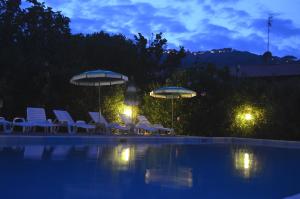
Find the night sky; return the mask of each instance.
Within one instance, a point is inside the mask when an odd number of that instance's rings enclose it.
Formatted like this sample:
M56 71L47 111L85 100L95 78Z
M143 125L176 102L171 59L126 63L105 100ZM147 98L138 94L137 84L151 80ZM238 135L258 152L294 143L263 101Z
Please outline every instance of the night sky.
M244 50L260 54L266 51L266 43L267 33L266 21L270 13L274 15L274 18L271 31L271 50L273 54L278 56L293 55L300 57L300 0L45 0L46 5L50 6L56 11L60 11L71 19L71 28L73 33L91 33L103 30L110 33L121 33L132 39L139 31L149 39L152 33L156 33L163 32L168 41L168 48L176 48L181 45L192 51L199 51L217 48L231 47L238 50Z

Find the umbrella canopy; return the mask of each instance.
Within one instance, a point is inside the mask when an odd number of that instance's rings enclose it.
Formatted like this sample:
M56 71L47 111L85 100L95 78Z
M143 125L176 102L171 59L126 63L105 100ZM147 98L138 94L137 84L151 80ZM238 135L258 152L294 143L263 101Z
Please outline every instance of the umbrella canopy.
M122 84L128 81L128 77L119 73L114 72L106 70L94 70L92 71L87 71L81 74L72 77L70 81L71 84L82 86L94 86L99 88L99 111L101 114L100 105L100 96L101 86L108 86Z
M70 83L75 84L73 85L88 86L108 86L113 85L122 84L128 81L128 77L124 75L114 72L106 70L94 70L92 71L88 71L81 74L75 76L71 78Z
M162 87L160 88L155 90L151 92L150 91L150 96L157 98L171 99L186 98L191 98L196 96L196 92L187 89L182 87Z
M174 114L173 101L174 99L185 98L191 98L196 96L197 95L196 92L193 91L182 87L161 87L150 92L150 96L157 98L167 99L171 99L172 101L172 129L173 127L173 120Z

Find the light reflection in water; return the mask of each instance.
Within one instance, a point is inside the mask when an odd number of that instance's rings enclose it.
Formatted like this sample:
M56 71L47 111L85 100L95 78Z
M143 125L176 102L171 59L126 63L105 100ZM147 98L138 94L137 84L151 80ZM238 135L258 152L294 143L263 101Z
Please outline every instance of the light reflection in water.
M126 148L122 150L121 154L121 158L122 162L128 162L130 159L130 148Z
M172 169L147 169L145 173L145 183L148 184L155 184L166 187L181 188L191 188L193 185L193 180L192 169L188 168L174 168Z
M234 150L234 154L233 152L234 158L234 166L235 168L238 172L240 174L245 178L249 178L254 175L258 170L258 165L259 163L255 154L248 150L242 149L237 149L239 150Z
M248 153L244 153L244 169L249 169L250 167L250 161L249 154Z
M112 160L114 165L117 170L126 170L130 168L130 166L134 164L135 158L135 148L130 146L118 145L113 150L113 154Z

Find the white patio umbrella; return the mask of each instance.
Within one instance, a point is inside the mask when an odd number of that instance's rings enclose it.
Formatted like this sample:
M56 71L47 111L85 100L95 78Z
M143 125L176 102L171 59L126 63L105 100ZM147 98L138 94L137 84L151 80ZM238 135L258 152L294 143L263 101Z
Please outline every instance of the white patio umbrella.
M185 98L191 98L196 96L197 95L196 92L193 91L182 87L161 87L150 92L150 96L157 98L167 99L171 99L172 101L172 129L173 127L173 119L174 111L173 109L174 99Z
M114 72L106 70L94 70L92 71L88 71L78 75L72 77L70 81L71 84L82 86L94 86L99 88L99 113L101 113L100 96L101 98L101 86L108 86L122 84L128 81L128 77L124 75Z

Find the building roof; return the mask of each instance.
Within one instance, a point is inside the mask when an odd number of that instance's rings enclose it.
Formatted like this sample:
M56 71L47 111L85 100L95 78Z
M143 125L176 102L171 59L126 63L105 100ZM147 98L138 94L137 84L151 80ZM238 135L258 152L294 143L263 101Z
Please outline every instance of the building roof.
M284 64L286 65L280 64L282 65L252 65L235 67L231 68L231 74L235 76L244 77L251 77L255 78L256 77L279 77L296 76L300 76L300 64Z

